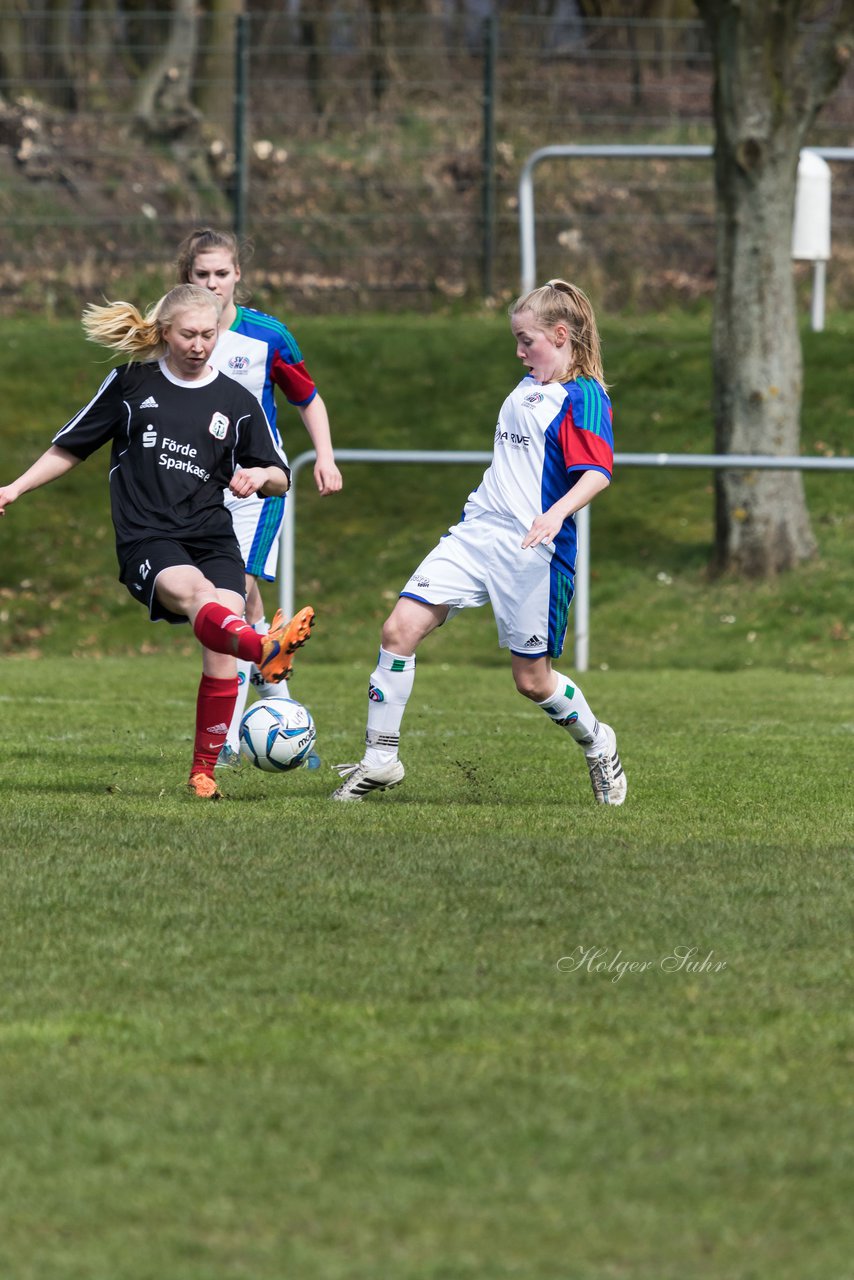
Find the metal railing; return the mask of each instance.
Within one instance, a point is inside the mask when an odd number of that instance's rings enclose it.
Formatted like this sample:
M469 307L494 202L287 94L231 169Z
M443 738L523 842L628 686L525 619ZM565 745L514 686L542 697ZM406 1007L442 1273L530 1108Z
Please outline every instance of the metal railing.
M534 197L534 169L541 162L551 159L710 159L715 152L711 145L645 144L571 145L549 145L538 149L528 156L521 170L518 187L521 293L525 294L537 286L536 256L536 227ZM825 262L816 261L813 268L812 328L818 331L824 328L824 296ZM854 147L810 147L805 149L828 161L854 161Z
M661 452L652 454L638 453L615 453L614 466L661 468L700 468L741 470L854 471L854 457L781 456L734 454L674 454ZM578 543L573 606L574 622L574 670L581 672L588 670L590 630L590 506L575 513ZM298 473L317 457L311 449L300 454L291 463L291 487L287 499L281 537L281 563L279 575L279 603L284 615L289 618L294 612L294 592L297 506L296 499ZM343 449L335 451L338 463L458 464L491 463L492 451L446 451Z

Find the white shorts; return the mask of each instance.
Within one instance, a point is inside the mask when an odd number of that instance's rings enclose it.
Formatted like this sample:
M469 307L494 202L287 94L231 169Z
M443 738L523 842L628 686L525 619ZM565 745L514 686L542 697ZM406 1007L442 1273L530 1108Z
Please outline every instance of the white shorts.
M279 535L284 515L285 497L259 498L256 494L246 498L237 498L227 489L224 493L224 504L231 514L235 533L247 573L271 582L275 579L279 549Z
M449 605L448 618L463 609L491 603L496 621L500 647L509 648L514 655L535 658L547 655L557 658L562 652L573 591L573 578L553 566L549 553L537 548L522 549L521 544L527 531L514 519L492 514L480 514L454 525L420 564L400 594L431 605Z

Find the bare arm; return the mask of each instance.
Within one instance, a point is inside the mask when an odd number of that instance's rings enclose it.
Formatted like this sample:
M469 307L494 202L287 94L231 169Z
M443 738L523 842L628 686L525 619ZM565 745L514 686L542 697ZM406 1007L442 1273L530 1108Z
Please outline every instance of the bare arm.
M338 491L342 488L343 480L334 459L328 413L324 402L318 392L308 405L299 409L300 416L311 440L317 456L314 466L314 475L316 486L322 496Z
M8 486L0 486L0 515L5 514L5 508L25 493L43 486L57 479L78 465L82 460L70 452L54 445L42 454L30 468Z
M569 492L533 521L532 525L521 546L525 548L538 545L545 542L552 542L557 535L565 519L587 505L598 494L609 486L610 478L602 472L591 469L583 472Z

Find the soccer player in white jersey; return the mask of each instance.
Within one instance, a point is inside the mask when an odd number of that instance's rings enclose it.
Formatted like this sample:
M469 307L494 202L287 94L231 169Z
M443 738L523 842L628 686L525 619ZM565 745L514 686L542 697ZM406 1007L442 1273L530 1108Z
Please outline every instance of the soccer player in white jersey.
M244 574L240 553L221 494L226 485L236 497L285 494L290 472L256 397L212 367L209 360L218 336L219 305L210 292L184 284L170 291L144 315L125 301L87 308L82 321L90 339L129 358L129 362L112 369L92 399L56 434L50 447L16 480L0 489L0 514L24 494L61 477L108 442L112 446L109 476L112 514L121 581L155 621L190 622L203 650L203 672L197 694L195 735L189 781L190 793L205 799L219 799L214 770L237 694L236 657L256 662L269 680L280 681L288 675L294 650L305 640L299 618L286 624L278 613L263 640L244 620Z
M178 278L209 290L221 304L219 338L211 359L213 365L251 390L261 404L277 436L276 386L299 414L316 453L314 476L319 494L326 496L342 489L342 478L335 461L326 406L306 367L300 347L290 330L277 318L237 303L236 296L242 278L239 241L232 233L202 227L192 232L179 247L177 261ZM258 579L275 580L285 497L255 497L240 502L226 489L225 504L231 514L246 569L246 618L260 636L268 629ZM220 767L239 763L239 729L251 679L262 696L275 696L286 688L264 683L251 663L238 662L239 694L220 761ZM309 605L300 613L310 629L315 615ZM308 764L320 764L313 752Z
M565 281L553 280L518 299L510 309L511 327L526 374L502 406L495 431L493 459L478 488L469 496L460 522L452 527L411 576L383 628L378 663L370 678L365 754L358 764L337 766L344 781L332 795L338 801L354 801L402 783L405 771L398 754L402 718L414 683L416 650L423 638L459 611L489 602L495 614L500 646L510 650L512 673L518 691L531 700L579 745L585 755L596 803L622 805L628 788L612 728L598 720L575 681L555 670L552 663L562 652L573 588L576 554L575 514L610 484L613 460L612 408L604 383L599 335L591 304L583 291Z

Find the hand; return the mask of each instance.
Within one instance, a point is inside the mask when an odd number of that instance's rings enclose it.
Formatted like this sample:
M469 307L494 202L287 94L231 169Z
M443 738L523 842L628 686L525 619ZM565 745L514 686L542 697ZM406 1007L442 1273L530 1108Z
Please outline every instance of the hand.
M319 460L315 462L313 473L318 492L323 496L340 491L343 485L343 480L340 472L334 461L323 462Z
M13 486L0 487L0 516L5 515L5 508L17 499L18 495Z
M523 549L543 544L547 545L553 543L562 526L562 521L546 512L535 518L521 545Z
M254 467L240 469L234 473L229 484L229 488L234 497L245 498L258 492L267 479L267 469Z

